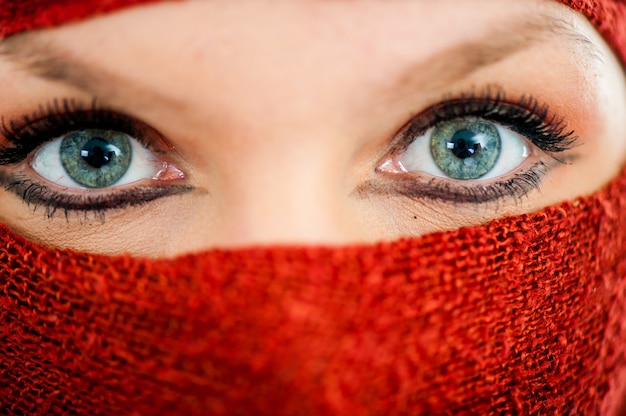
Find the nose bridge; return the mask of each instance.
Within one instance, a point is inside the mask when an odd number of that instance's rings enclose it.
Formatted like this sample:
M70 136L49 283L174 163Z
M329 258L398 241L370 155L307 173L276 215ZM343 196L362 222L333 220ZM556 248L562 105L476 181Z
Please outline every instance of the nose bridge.
M337 156L322 146L309 146L304 148L283 148L284 152L274 152L269 160L258 154L250 160L246 167L246 172L241 171L231 175L224 181L219 208L221 241L229 245L246 245L258 243L337 243L349 241L352 228L347 201L348 196L345 171Z
M181 246L189 252L210 247L225 247L230 248L262 245L345 244L368 240L371 230L362 202L351 194L359 183L362 169L354 163L358 156L355 134L327 124L315 123L316 117L303 118L297 121L282 114L273 114L260 121L254 117L245 122L229 124L228 128L212 131L206 140L198 141L196 163L205 166L196 180L201 187L187 213L181 213L181 226L165 248L173 252L180 251Z

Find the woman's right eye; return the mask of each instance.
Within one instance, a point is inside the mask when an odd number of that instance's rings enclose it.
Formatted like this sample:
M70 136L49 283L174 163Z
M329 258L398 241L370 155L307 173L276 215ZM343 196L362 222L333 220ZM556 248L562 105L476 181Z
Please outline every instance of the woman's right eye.
M68 133L44 145L35 153L30 162L32 169L47 180L57 185L69 188L90 189L96 189L100 190L116 186L124 185L146 179L157 179L164 166L162 161L134 138L120 131L100 129L85 129Z
M12 192L33 208L43 207L48 217L52 217L57 211L65 212L66 217L70 211L98 213L99 217L106 211L144 204L163 197L190 192L194 188L187 183L185 172L172 162L171 148L158 132L141 122L119 113L98 108L85 109L71 101L55 102L45 110L19 121L3 123L1 133L6 143L0 146L0 164L2 184L6 190Z

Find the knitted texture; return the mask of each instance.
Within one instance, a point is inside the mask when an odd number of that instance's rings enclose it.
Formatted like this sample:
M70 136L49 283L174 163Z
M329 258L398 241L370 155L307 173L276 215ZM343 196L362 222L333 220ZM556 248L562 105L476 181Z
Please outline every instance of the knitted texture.
M423 414L614 414L624 391L619 384L625 374L626 326L626 215L626 172L604 190L592 196L554 206L537 213L498 220L481 226L378 245L339 248L281 247L215 251L158 261L121 257L114 258L40 248L2 228L0 258L0 414L287 415L330 414L356 415Z

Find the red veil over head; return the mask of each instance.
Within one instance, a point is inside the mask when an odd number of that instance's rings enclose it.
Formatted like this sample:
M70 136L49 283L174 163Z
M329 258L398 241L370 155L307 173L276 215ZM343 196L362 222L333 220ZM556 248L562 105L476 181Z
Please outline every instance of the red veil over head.
M164 260L111 257L42 248L0 227L0 414L240 414L244 415L339 414L618 414L625 411L626 383L626 215L626 171L598 193L531 214L497 220L484 225L389 243L348 247L275 247L211 251ZM49 26L153 0L0 1L0 37ZM619 0L563 0L588 17L626 63L626 2Z

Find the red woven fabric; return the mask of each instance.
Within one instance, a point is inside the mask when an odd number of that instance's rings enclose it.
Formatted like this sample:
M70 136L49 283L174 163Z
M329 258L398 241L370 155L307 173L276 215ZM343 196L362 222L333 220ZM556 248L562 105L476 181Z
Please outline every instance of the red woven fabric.
M626 371L626 215L626 172L604 190L591 197L555 206L534 214L499 220L486 225L385 244L342 248L266 248L208 252L172 260L152 261L127 257L113 258L42 249L2 229L0 237L5 244L0 251L0 414L52 414L291 415L328 414L356 415L425 414L614 414L623 390L619 383Z
M333 414L352 415L427 414L625 414L626 372L626 215L626 170L606 188L592 196L554 206L537 213L499 220L481 226L378 245L337 248L281 247L206 252L170 260L155 261L126 257L115 258L42 248L0 228L0 414L283 415ZM151 0L21 1L0 0L0 37L57 24ZM620 0L562 1L587 15L626 63L626 3Z

